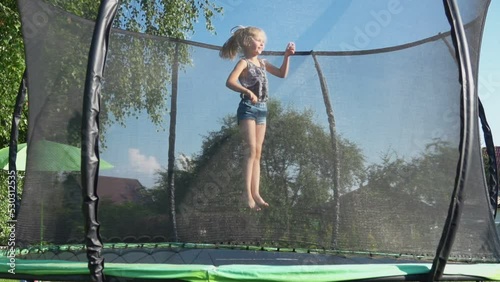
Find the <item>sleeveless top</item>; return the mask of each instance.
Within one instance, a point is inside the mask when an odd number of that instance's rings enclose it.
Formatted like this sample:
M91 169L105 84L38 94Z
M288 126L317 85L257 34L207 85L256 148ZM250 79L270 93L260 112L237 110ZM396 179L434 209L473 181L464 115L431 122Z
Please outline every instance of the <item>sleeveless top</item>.
M268 82L266 74L265 61L263 60L259 60L260 66L258 66L246 59L244 59L247 63L247 76L239 76L239 81L242 86L252 91L256 95L258 96L258 102L266 102L268 99ZM244 99L249 100L249 99L241 93L241 98Z

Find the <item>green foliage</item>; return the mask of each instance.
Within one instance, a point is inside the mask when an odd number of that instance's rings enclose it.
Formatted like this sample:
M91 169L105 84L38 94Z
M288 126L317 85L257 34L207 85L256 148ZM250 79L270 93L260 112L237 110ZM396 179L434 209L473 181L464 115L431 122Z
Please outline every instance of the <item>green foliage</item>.
M426 145L426 150L419 155L408 160L393 153L388 153L382 157L381 162L367 167L366 172L366 178L361 187L341 197L341 211L346 225L342 227L346 232L342 235L342 247L349 249L362 249L374 251L399 251L419 249L423 252L433 252L436 247L447 212L448 205L442 203L448 203L454 186L456 167L458 160L458 151L452 146L439 140ZM353 224L366 222L367 219L378 224ZM432 214L432 217L421 216L425 214Z
M148 34L148 36L133 35L118 31L112 33L101 102L100 123L102 133L114 122L124 126L127 118L140 116L142 112L146 112L153 123L160 127L167 110L167 101L170 94L170 83L174 66L178 64L180 69L191 62L188 46L165 38L159 40L155 35L177 39L184 39L194 31L194 24L200 17L204 18L208 31L215 32L211 17L221 13L223 9L208 1L191 0L187 1L137 1L129 0L120 2L120 6L113 25L122 30ZM51 62L61 62L61 67L49 67L58 72L47 77L53 79L53 84L47 82L47 93L53 93L56 102L61 104L60 109L70 117L74 117L67 105L81 105L75 98L75 93L82 93L87 65L87 45L90 41L90 33L81 32L85 25L68 17L60 17L61 22L53 23L58 34L51 35L55 44L61 44L58 39L63 38L68 45L61 50L60 46L48 46L46 53L56 56ZM76 1L50 0L50 2L71 13L92 20L96 19L98 8L97 1ZM47 116L54 115L55 111L51 110L46 113ZM103 147L105 147L104 134L101 134ZM58 26L69 26L66 31ZM67 99L71 99L74 103L68 103Z
M61 18L52 17L46 30L40 31L48 33L37 35L58 40L43 40L47 44L39 50L39 56L48 62L41 73L41 91L48 94L44 105L37 105L41 109L37 116L37 137L76 145L80 143L81 109L81 98L83 91L89 49L92 32L83 31L73 32L81 28L88 28L86 24L67 14ZM171 76L171 67L174 57L181 64L189 64L189 49L182 47L176 49L175 44L159 45L153 40L133 40L130 36L117 35L114 39L113 52L109 57L109 64L106 69L110 73L120 68L121 78L105 86L100 119L103 132L113 122L124 124L124 119L129 116L133 116L145 110L155 124L160 124L162 116L167 109L165 101L169 94L167 86ZM193 31L195 22L202 16L206 22L206 28L211 32L215 31L212 21L213 17L223 12L221 8L206 0L146 1L125 0L120 2L119 12L114 23L115 27L157 36L166 36L183 39ZM25 67L23 42L20 19L15 0L6 0L0 3L0 64L2 68L0 75L0 96L3 100L0 104L0 144L3 148L8 144L14 103ZM92 20L96 18L100 1L88 0L80 1L46 0L71 14ZM20 143L26 140L27 122L26 113L20 124ZM7 191L7 182L2 180L0 198L5 199ZM57 122L62 118L68 118L69 122ZM2 219L0 227L5 223Z
M0 96L2 100L0 104L0 148L8 146L10 137L12 118L16 98L24 70L24 49L21 32L21 25L19 15L17 12L16 0L5 0L0 3L0 64L1 68L0 75ZM8 213L9 186L8 179L8 175L6 171L0 171L0 245L6 245L9 235L6 231L6 221L10 219ZM20 123L20 134L19 138L21 142L25 140L27 120L25 114Z
M9 236L10 235L6 227L7 227L6 222L11 220L9 213L9 201L8 177L7 172L1 171L0 174L0 188L2 189L2 193L0 193L0 222L2 223L0 226L0 245L4 246L7 245Z
M147 111L155 124L159 124L166 109L167 86L171 76L171 67L174 57L181 65L190 63L189 50L185 47L179 47L177 51L174 43L167 46L156 44L157 40L139 39L135 40L130 36L119 36L113 37L113 52L109 58L108 72L113 74L118 68L121 76L106 85L101 116L101 130L105 130L112 118L123 125L125 117L138 115L141 111ZM78 130L80 116L74 114L80 107L80 103L86 71L88 50L91 38L91 32L77 30L86 27L84 23L79 22L69 15L65 17L52 17L48 31L46 43L40 53L50 65L44 68L53 72L45 74L45 93L51 93L47 100L51 107L46 108L40 125L46 124L57 125L61 123L51 121L66 115L74 120L75 129L62 128L61 130L69 133L64 136L50 136L55 132L62 132L55 128L42 130L45 137L68 142L73 144L79 141ZM125 30L183 39L194 30L194 23L201 17L205 18L207 30L214 32L212 17L223 12L221 8L208 1L193 0L189 1L131 1L122 1L114 25ZM7 144L13 106L24 68L24 50L19 16L15 0L6 0L0 6L0 64L5 67L0 74L0 82L3 87L0 92L5 102L0 105L0 145ZM47 0L51 3L70 13L92 20L96 18L100 1L79 1ZM26 130L26 119L22 119L21 138L23 141Z
M268 128L262 157L261 176L261 193L272 207L259 213L248 211L242 199L244 185L241 169L244 153L238 128L234 117L226 117L223 121L220 130L208 133L199 154L189 161L189 165L177 168L175 180L177 223L180 240L187 242L209 242L216 243L223 238L231 243L256 244L300 248L330 248L334 223L339 225L340 230L337 247L344 250L368 250L375 251L414 250L415 246L423 246L422 251L433 250L441 232L436 226L441 226L448 207L443 202L448 202L453 187L458 154L456 148L439 140L428 144L426 150L410 159L404 158L389 152L377 163L366 167L360 149L350 141L337 136L340 159L340 187L334 187L333 174L334 165L332 141L329 133L322 127L314 123L312 112L283 109L277 101L270 101L269 106ZM152 212L169 216L170 203L166 170L159 174L157 186L150 191L148 206ZM337 222L333 198L336 189L340 194L340 222ZM434 213L435 217L421 217L424 211Z
M255 222L255 214L248 213L242 200L243 192L243 177L241 169L245 149L242 144L238 126L234 117L227 117L223 120L220 131L209 132L204 141L200 154L193 159L186 168L176 170L175 185L179 234L183 241L198 241L209 242L220 239L219 232L224 232L223 238L233 237L242 240L266 240L270 238L300 242L309 246L327 244L330 235L332 219L329 215L334 191L333 170L333 148L329 133L314 122L312 112L282 108L278 101L270 101L269 106L268 129L263 151L261 173L261 192L272 207L257 216L259 222ZM355 145L339 137L342 154L341 163L346 175L341 178L339 190L344 191L362 179L363 169L363 157ZM155 211L169 214L169 206L168 187L166 181L167 172L160 172L157 186L151 191L155 199L150 205Z
M114 203L108 200L103 200L100 204L101 207L99 215L99 220L102 227L100 231L105 242L148 242L154 240L154 236L147 236L150 234L155 234L161 239L157 241L167 242L164 235L167 234L167 224L168 218L161 214L157 214L152 211L147 204L141 201L135 202Z
M8 144L10 133L12 117L16 98L24 70L24 47L22 39L20 18L17 12L16 0L7 0L0 2L0 66L2 66L0 73L0 97L2 97L2 103L0 103L0 146L4 147ZM21 129L20 139L25 140L26 125L27 123L26 118L23 118L20 123Z
M454 184L455 178L450 176L455 174L458 157L457 149L441 141L437 140L427 145L425 150L422 154L410 160L405 160L394 154L387 154L383 156L381 164L374 164L368 168L368 178L370 186L388 189L398 189L417 201L423 201L432 204L446 200L451 194Z
M482 156L484 171L486 178L488 186L490 186L494 185L493 182L494 178L492 172L491 170L490 172L490 168L492 168L492 161L488 155L486 148L482 148ZM497 178L500 182L500 171L498 168L497 171ZM500 209L500 195L498 195L498 206ZM497 159L496 162L500 162L500 159ZM497 167L499 167L498 165L497 163Z
M194 32L194 25L202 16L205 21L206 29L211 32L215 32L215 28L212 22L212 18L217 15L223 13L223 9L215 4L205 0L188 0L180 1L158 0L153 1L137 0L121 0L119 10L114 25L122 29L158 36L164 36L182 39L186 38L187 34ZM84 18L92 20L96 19L99 6L99 1L92 1L88 0L82 1L50 0L47 1L69 12Z
M182 65L191 64L189 50L187 45L151 38L130 37L125 35L115 37L113 51L110 55L107 71L111 76L105 87L103 119L107 120L111 116L119 123L125 126L124 120L128 117L138 117L142 111L146 111L154 124L161 125L163 117L168 110L166 104L172 72L172 67L176 64ZM121 5L115 21L115 26L131 31L144 33L156 36L164 36L172 38L185 39L190 33L194 32L194 24L200 17L201 12L205 21L207 30L214 32L215 30L211 20L214 15L222 13L222 9L214 4L207 1L194 0L184 1L174 1L158 0L156 1L123 1Z

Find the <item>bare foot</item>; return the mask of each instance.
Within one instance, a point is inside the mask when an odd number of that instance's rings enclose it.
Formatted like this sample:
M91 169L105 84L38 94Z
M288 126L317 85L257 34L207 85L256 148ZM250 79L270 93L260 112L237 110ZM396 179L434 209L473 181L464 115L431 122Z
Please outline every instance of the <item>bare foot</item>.
M263 200L261 196L259 195L255 195L253 198L255 203L259 206L264 207L269 207L269 204Z
M249 197L248 200L248 206L251 210L260 211L261 209L256 203L253 198Z

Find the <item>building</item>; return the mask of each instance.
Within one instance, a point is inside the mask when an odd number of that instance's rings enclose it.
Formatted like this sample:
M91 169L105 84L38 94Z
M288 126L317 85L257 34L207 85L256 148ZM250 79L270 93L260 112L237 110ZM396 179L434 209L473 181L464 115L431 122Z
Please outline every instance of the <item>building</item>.
M142 184L136 179L126 178L122 178L106 176L99 176L97 189L99 197L102 199L107 199L111 201L116 204L121 204L127 202L138 202L140 199L140 192L143 188Z

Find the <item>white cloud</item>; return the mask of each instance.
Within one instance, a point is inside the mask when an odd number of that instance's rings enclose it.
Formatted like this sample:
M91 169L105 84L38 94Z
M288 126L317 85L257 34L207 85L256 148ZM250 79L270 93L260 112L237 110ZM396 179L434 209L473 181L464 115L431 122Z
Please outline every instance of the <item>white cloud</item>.
M128 152L129 158L129 162L131 166L135 171L148 174L154 174L157 169L158 171L161 167L159 163L154 156L147 156L140 153L139 149L133 148L129 148Z

